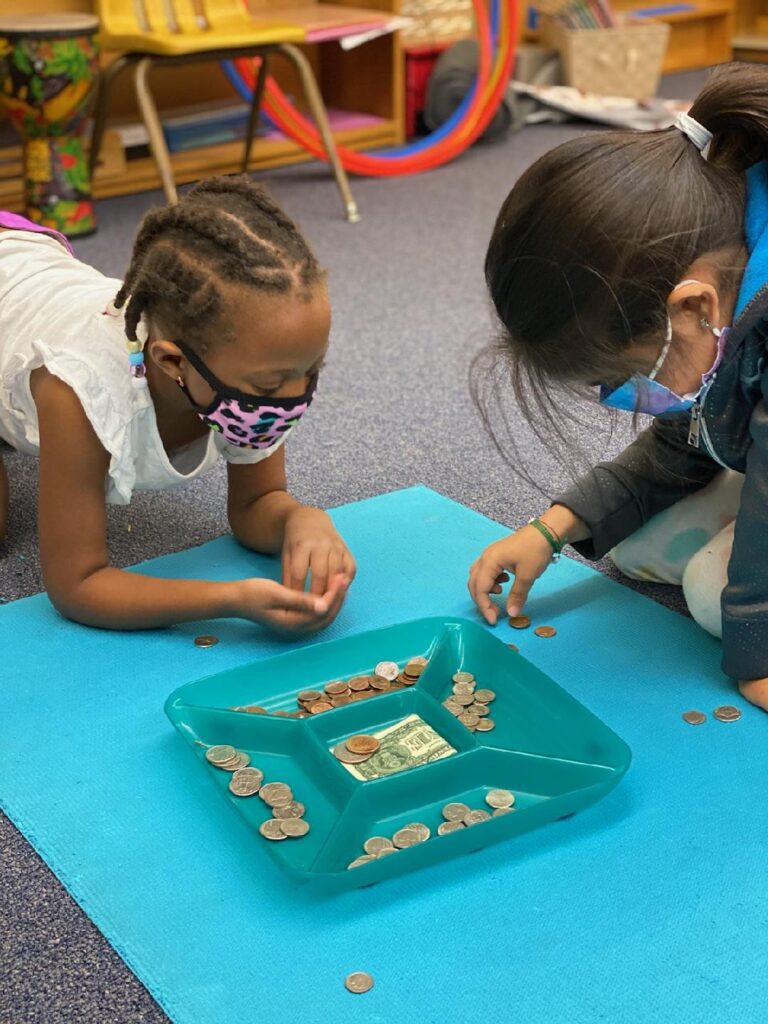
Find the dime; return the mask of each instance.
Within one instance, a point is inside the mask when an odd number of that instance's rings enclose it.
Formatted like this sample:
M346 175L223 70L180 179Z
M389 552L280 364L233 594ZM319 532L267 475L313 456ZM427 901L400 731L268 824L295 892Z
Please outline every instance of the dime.
M306 835L310 830L310 826L308 822L302 818L296 817L292 817L285 819L278 819L278 824L284 835L291 837L300 837Z
M376 675L391 681L395 680L399 674L399 667L395 662L389 661L382 661L377 664L374 671Z
M216 645L219 641L217 637L213 635L202 635L195 638L194 645L200 648L207 648Z
M350 737L346 741L346 746L349 751L356 754L373 754L380 748L380 742L376 737L363 734Z
M419 833L412 829L408 828L403 828L395 832L392 838L393 845L399 849L403 849L409 847L419 844L422 840L420 838Z
M264 779L264 774L258 768L252 767L246 767L236 771L232 776L229 785L229 790L235 795L241 797L246 797L251 796L258 792Z
M366 840L363 845L365 852L375 857L379 856L383 850L389 849L394 850L393 844L389 838L381 836L373 836Z
M492 817L497 817L505 814L514 812L514 808L510 807L502 807L494 809L492 813Z
M237 752L233 745L224 744L226 745L215 745L210 747L206 752L205 757L210 763L218 766L231 760L236 757Z
M291 789L287 784L280 782L274 782L261 787L260 796L268 806L272 807L285 806L289 805L293 800L293 794Z
M445 821L440 824L437 829L437 834L440 836L465 828L463 821L455 820L448 820L450 821Z
M368 974L364 972L355 972L346 977L344 984L348 991L355 994L362 994L367 992L372 988L374 983L372 977Z
M469 729L472 729L476 728L481 719L476 715L468 711L466 711L459 716L458 720Z
M356 764L369 760L372 755L371 753L357 754L349 750L346 743L342 742L332 749L333 754L340 762L348 764Z
M262 836L273 841L279 841L287 838L281 827L281 823L275 819L268 819L259 825L259 831Z
M238 751L235 759L225 764L220 764L219 767L227 771L234 772L238 771L246 767L250 764L250 756L243 752Z
M464 819L464 824L468 826L474 825L480 823L489 819L491 815L487 811L480 809L470 810Z
M555 636L557 631L553 626L541 626L534 629L534 634L539 637L544 638L551 638Z
M348 866L348 870L362 865L370 862L378 858L372 855L361 855L351 862Z
M284 805L277 805L273 807L272 812L274 818L281 820L291 818L298 818L303 816L305 812L305 808L303 804L297 801L293 800L289 803Z
M348 683L349 689L354 692L358 692L368 690L370 687L370 681L368 676L357 676L350 679Z
M427 841L431 836L431 831L425 824L418 822L408 824L403 828L416 832L421 842Z
M302 704L311 704L323 699L323 695L320 691L312 689L300 691L297 697L298 702Z
M410 658L408 663L421 666L422 668L426 667L428 663L428 659L423 656L415 656Z
M490 710L487 704L479 703L476 702L467 709L467 712L471 713L479 717L483 717L489 714Z
M489 689L480 689L475 692L474 698L476 702L484 704L492 702L496 699L496 693Z
M504 808L508 808L513 806L515 802L515 796L511 791L504 789L494 789L485 794L485 802L493 809Z
M696 710L691 710L682 714L682 717L685 722L692 725L700 725L706 721L706 714Z
M322 701L317 701L307 706L307 710L312 714L319 714L333 709L333 705L329 701L321 700Z
M476 731L483 732L492 731L495 727L495 722L490 718L480 718L475 728Z
M391 685L391 681L387 678L376 675L370 678L370 685L374 690L383 691L390 689Z
M330 696L339 696L349 692L349 687L347 683L342 681L333 681L325 685L324 689L326 694Z
M458 671L453 675L452 679L455 684L470 684L474 683L475 678L473 674L465 671Z
M524 629L529 627L531 623L530 618L526 615L518 615L509 618L509 625L515 629Z
M713 714L719 721L727 722L736 721L741 718L741 712L737 707L730 705L723 705L714 709Z
M443 817L448 821L463 821L470 810L469 806L464 803L458 802L452 802L444 806L442 810Z

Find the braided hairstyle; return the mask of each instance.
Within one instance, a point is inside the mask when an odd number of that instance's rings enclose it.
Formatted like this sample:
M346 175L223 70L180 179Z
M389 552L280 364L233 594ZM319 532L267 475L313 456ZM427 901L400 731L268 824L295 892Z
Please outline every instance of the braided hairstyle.
M181 337L202 353L208 348L214 329L219 336L227 334L224 290L228 284L240 285L276 295L293 293L305 302L323 274L311 250L297 228L263 188L244 176L221 177L206 179L189 191L177 205L155 208L145 215L135 242L131 262L113 304L118 308L125 306L125 328L127 337L133 341L143 313L153 315L173 337Z

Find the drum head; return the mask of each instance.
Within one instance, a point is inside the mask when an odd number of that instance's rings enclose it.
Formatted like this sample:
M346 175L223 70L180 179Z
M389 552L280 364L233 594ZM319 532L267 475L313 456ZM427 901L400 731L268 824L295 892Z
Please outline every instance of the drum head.
M72 12L56 12L58 13L0 15L0 35L10 39L22 37L54 38L78 36L95 32L100 24L98 18L92 14Z

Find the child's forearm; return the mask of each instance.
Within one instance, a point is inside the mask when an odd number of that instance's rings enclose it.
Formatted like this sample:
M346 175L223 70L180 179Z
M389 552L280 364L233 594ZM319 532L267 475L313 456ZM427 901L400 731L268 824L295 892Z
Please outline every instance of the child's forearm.
M290 513L302 505L284 490L275 490L263 495L255 501L243 506L229 508L229 521L235 538L246 547L258 552L268 554L278 554L282 549L286 522Z
M555 530L564 543L576 543L590 538L590 531L586 524L567 507L559 504L554 504L540 517L541 521Z
M48 592L52 602L62 615L77 622L96 627L121 630L155 628L202 619L239 615L241 581L213 582L197 580L179 580L150 577L106 566L94 572L65 593Z

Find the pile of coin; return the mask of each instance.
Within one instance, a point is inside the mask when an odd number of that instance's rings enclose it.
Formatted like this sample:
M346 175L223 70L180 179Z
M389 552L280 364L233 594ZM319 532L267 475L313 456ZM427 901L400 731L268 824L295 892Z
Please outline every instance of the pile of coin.
M359 734L350 737L333 748L333 754L340 761L347 764L356 764L365 762L380 749L380 741L374 736L363 734Z
M485 800L493 813L481 808L472 810L466 803L454 802L446 804L442 810L443 821L438 824L436 831L438 837L510 812L514 809L515 797L511 790L499 789L492 789L485 795ZM348 870L392 854L427 841L434 835L428 826L418 821L404 826L395 832L391 838L383 836L372 836L363 843L364 853L349 863Z
M730 705L722 705L714 709L712 713L717 720L724 722L732 722L741 719L741 712L737 707ZM683 712L682 717L687 724L694 725L698 725L703 724L706 720L706 714L697 710Z
M495 721L489 717L490 711L489 705L497 698L495 692L484 688L478 689L474 674L466 671L457 671L452 678L453 683L452 694L443 702L443 706L448 710L468 729L473 732L488 732L495 728Z
M519 615L508 618L509 624L512 628L520 630L529 628L531 624L530 618L526 615ZM541 638L551 638L555 636L557 631L554 627L545 625L534 628L534 634Z
M232 772L232 777L228 787L230 792L237 797L246 798L257 794L272 811L272 818L265 821L259 827L260 834L269 840L278 841L288 838L300 838L310 831L309 823L304 820L305 806L295 800L292 790L285 782L264 783L264 773L258 768L250 766L250 758L246 753L239 751L233 746L227 744L210 746L205 753L207 761L219 769Z
M429 661L423 656L414 656L407 661L403 669L394 661L380 661L371 674L353 676L347 680L335 680L326 684L322 691L317 689L307 689L300 691L297 697L298 711L269 711L260 705L233 706L228 710L258 714L270 714L274 716L302 718L332 710L351 703L412 686L418 681Z

